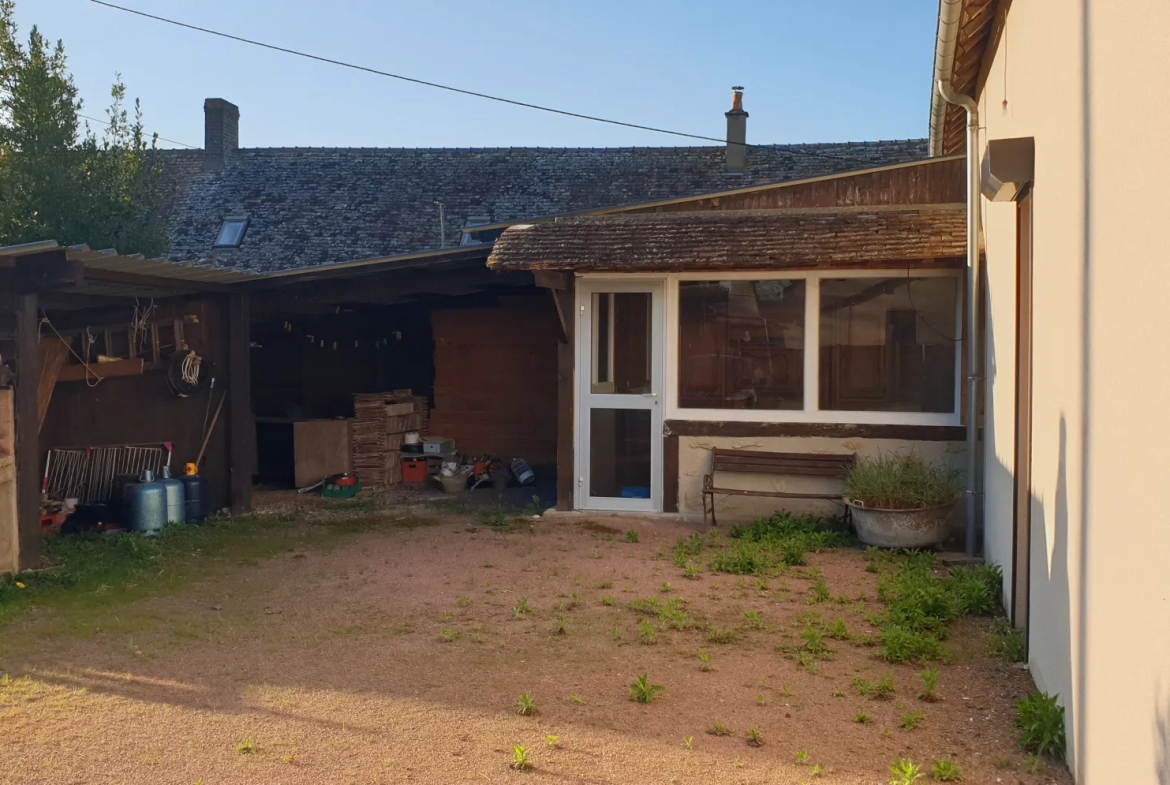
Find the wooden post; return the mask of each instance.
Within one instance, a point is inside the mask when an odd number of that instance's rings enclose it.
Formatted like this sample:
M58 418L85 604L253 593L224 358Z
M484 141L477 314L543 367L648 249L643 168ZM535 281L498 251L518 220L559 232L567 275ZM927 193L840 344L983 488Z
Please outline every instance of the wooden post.
M228 377L227 381L230 476L229 499L233 515L251 510L255 443L253 419L251 409L250 357L250 306L247 293L228 297Z
M574 278L568 277L565 288L551 290L553 296L559 299L561 310L567 317L564 322L565 340L558 344L558 415L557 438L557 510L574 510L574 495L576 488L574 425L576 418L574 386L577 314L575 308Z
M40 500L38 391L40 379L38 300L36 293L19 295L16 299L16 343L14 405L15 454L17 491L18 562L20 569L29 569L38 565L40 557Z

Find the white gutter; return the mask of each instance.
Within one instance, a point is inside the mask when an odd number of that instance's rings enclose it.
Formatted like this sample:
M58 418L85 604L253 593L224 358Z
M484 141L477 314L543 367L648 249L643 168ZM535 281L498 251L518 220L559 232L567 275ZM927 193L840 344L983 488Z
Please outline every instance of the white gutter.
M980 169L978 151L979 112L977 103L971 97L954 92L946 81L939 80L936 84L942 105L953 104L963 107L967 114L966 147L967 175L967 316L966 335L968 355L967 366L966 434L967 465L966 480L966 554L973 557L976 551L977 513L981 512L978 449L978 394L980 378L980 339L979 306L982 300L981 285L981 259L979 251L979 235L981 219Z
M952 78L955 53L959 30L959 26L964 0L940 0L939 13L936 36L934 71L932 84L950 84ZM942 139L947 103L936 91L931 90L931 114L929 128L929 156L942 155Z

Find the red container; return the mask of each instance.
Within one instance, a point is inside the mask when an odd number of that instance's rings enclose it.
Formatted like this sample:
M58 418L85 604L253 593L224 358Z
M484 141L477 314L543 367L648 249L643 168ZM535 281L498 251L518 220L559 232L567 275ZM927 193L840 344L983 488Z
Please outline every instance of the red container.
M426 459L420 460L402 460L401 464L402 476L403 483L422 483L426 482L428 475L428 465Z

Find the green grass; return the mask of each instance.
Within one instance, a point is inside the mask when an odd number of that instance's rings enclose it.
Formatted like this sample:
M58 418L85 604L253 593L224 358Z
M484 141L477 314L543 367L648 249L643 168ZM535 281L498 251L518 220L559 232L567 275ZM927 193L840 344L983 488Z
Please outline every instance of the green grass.
M1000 617L993 621L992 629L987 638L989 655L1000 657L1009 662L1021 663L1026 661L1025 643L1022 635L1013 629L1007 619Z
M937 701L937 697L935 693L939 676L939 671L930 669L921 672L920 676L922 681L923 687L918 695L918 699L925 702L933 702Z
M632 544L635 544L639 542L639 533L635 530L630 530L625 533L625 542Z
M805 553L817 552L839 545L845 540L841 531L826 526L825 522L812 516L799 516L784 512L779 512L769 518L758 518L749 527L734 527L731 531L732 542L712 554L708 567L714 572L745 575L766 576L789 566L805 564Z
M517 713L523 716L533 716L540 712L534 700L528 693L518 695L518 706Z
M924 776L920 767L914 764L908 759L900 759L890 766L889 770L892 775L889 781L889 785L912 785Z
M881 650L878 656L890 662L924 662L946 659L947 653L943 645L950 623L961 616L995 613L998 608L1002 574L998 566L987 566L954 568L944 575L936 575L934 555L917 551L893 555L870 554L870 564L879 571L878 594L887 609L877 620Z
M877 700L890 700L896 693L896 687L891 675L887 673L875 681L869 681L860 677L854 677L852 681L856 694L862 697L867 697Z
M1020 731L1019 742L1022 749L1040 756L1046 755L1058 758L1063 756L1066 744L1064 716L1064 708L1058 704L1057 696L1038 692L1021 699L1016 704L1015 726Z
M960 473L941 464L928 464L915 454L899 455L891 453L875 458L858 456L847 479L846 497L861 501L868 507L887 509L914 509L942 505L955 500L960 492Z
M942 782L958 782L962 781L962 769L958 764L949 759L935 759L932 763L932 777L935 781Z
M920 711L915 711L903 715L899 720L899 725L903 730L910 731L917 729L925 719L925 715Z
M715 736L728 736L732 733L727 726L721 722L716 721L706 732L707 734Z
M165 528L158 537L93 535L51 536L43 540L44 569L0 577L0 627L33 609L51 609L59 618L62 633L88 635L99 623L101 613L145 597L172 593L200 580L212 579L283 553L330 550L345 536L392 527L430 525L437 521L428 518L408 519L388 518L386 514L352 514L345 505L322 516L249 515L213 520L204 526L174 526ZM18 636L0 635L9 644Z

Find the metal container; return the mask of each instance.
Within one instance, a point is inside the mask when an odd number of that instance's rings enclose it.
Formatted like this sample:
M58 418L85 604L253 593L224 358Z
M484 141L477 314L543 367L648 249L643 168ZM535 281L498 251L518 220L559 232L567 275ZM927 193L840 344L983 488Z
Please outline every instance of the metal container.
M164 487L166 498L166 521L167 525L184 523L186 517L185 504L185 487L182 480L172 477L169 467L164 466L161 471L161 477L159 481Z
M945 540L948 529L948 519L954 507L954 502L931 507L909 510L895 510L865 507L854 500L846 498L845 502L850 506L852 521L860 540L869 545L887 548L900 548L907 549L937 547Z
M185 494L186 523L198 524L203 523L208 516L209 494L208 480L197 475L189 475L182 478Z
M137 483L127 484L124 491L128 517L127 522L133 531L148 535L157 534L165 525L167 517L167 507L166 490L162 483L155 480L152 472L147 470L142 473Z

